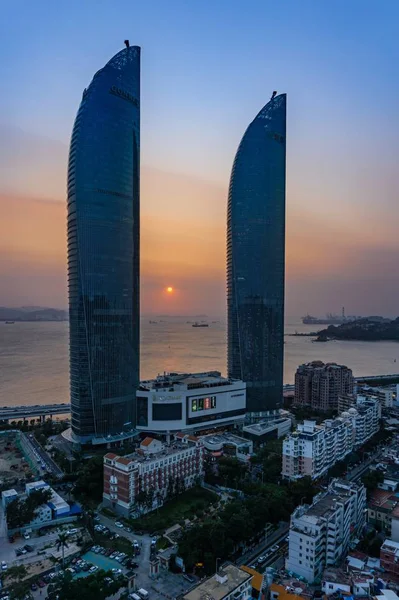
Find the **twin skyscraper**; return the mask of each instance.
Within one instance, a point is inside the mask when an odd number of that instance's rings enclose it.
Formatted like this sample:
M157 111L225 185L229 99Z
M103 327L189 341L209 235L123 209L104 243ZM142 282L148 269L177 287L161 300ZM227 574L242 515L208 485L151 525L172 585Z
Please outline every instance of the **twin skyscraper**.
M74 125L70 146L68 176L68 275L70 331L70 385L73 440L80 444L100 444L132 437L136 420L136 392L139 382L140 346L140 47L127 45L95 74L89 86L84 92ZM281 404L283 376L285 213L286 95L272 97L249 126L241 141L234 161L229 190L227 228L228 376L247 382L247 409L255 419Z

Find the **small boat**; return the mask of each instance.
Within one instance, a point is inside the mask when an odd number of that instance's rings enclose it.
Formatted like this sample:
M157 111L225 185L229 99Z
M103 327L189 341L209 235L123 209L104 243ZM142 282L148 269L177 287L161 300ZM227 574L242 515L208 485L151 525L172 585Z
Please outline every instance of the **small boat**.
M5 324L13 324L16 322L14 321L5 321Z
M208 327L210 326L206 323L200 323L196 322L192 324L192 327Z

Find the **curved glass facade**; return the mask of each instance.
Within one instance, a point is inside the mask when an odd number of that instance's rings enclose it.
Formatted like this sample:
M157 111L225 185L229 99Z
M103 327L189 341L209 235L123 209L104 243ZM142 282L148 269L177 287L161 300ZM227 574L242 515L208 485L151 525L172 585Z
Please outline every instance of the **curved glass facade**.
M70 145L68 179L68 274L70 330L70 391L73 435L83 442L95 438L126 433L134 427L135 409L135 394L139 379L139 215L140 118L140 47L124 48L96 73L89 87L85 89L75 122Z
M248 127L241 141L234 160L229 188L227 230L227 287L228 315L228 376L244 380L247 384L247 412L260 413L277 408L281 405L283 388L285 236L286 128L286 95L282 94L269 101Z

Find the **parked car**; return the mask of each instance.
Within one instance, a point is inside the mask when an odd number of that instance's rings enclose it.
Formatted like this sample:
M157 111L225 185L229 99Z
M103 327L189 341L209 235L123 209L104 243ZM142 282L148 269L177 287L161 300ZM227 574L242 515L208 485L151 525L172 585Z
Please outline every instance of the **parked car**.
M115 525L116 527L120 528L124 528L124 526L121 522L117 521L116 520Z
M33 582L31 585L31 589L32 591L36 591L38 588L37 584Z
M34 549L30 544L29 546L28 544L24 546L25 550L28 552L33 552L34 550Z
M6 562L5 561L1 561L1 570L3 571L7 570L8 567Z
M42 580L42 579L38 581L38 585L40 589L41 588L45 587L46 584L44 580Z

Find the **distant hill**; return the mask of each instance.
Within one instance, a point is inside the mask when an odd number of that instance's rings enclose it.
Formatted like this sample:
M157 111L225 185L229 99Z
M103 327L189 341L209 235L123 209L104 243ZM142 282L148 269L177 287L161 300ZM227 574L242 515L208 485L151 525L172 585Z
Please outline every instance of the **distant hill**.
M318 332L318 341L324 341L328 339L350 340L369 341L379 341L384 340L399 341L399 317L393 320L380 317L366 317L337 326L331 325L325 329Z
M44 307L22 307L18 308L0 307L0 321L30 321L28 322L37 321L64 321L68 320L68 313L66 310Z

